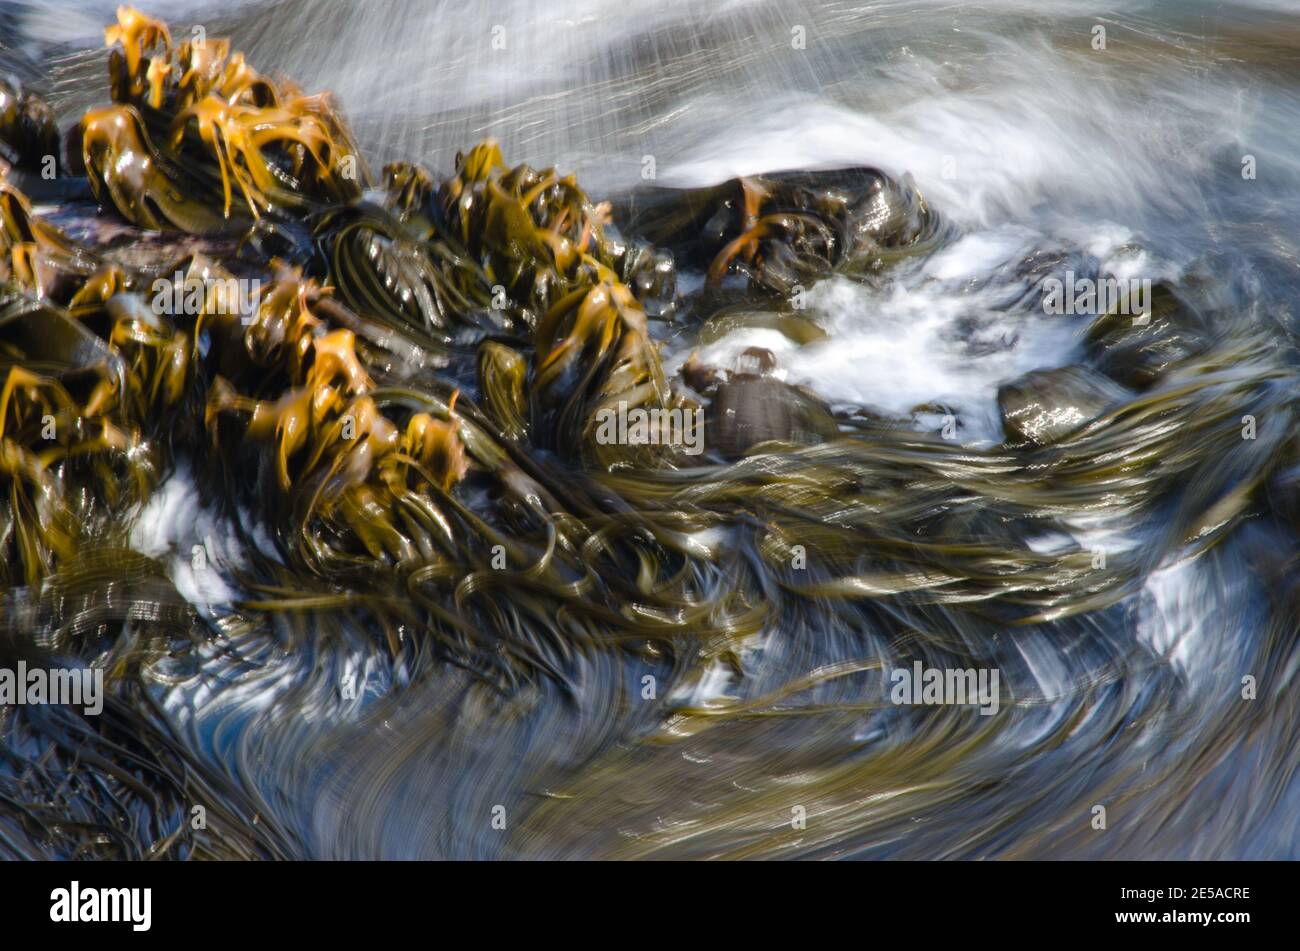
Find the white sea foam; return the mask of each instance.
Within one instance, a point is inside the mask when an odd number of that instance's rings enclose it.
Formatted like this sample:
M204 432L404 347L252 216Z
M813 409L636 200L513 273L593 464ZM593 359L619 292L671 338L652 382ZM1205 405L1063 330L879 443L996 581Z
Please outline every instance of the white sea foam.
M180 594L206 616L211 616L213 606L230 604L239 594L230 579L230 572L246 565L245 553L230 526L203 504L188 465L182 463L153 494L141 510L132 528L131 543L133 548L148 556L166 561L171 580Z
M698 352L701 361L728 368L740 352L753 345L770 349L778 359L778 376L791 383L809 386L833 404L856 404L904 417L921 404L937 403L950 408L960 421L959 438L964 442L996 442L1002 433L995 400L998 384L1033 369L1068 362L1077 346L1077 321L1038 313L1017 315L996 309L1008 296L1006 286L968 291L964 280L936 281L922 276L914 285L893 284L880 291L840 278L817 284L808 295L809 313L830 333L827 340L799 346L774 329L738 330ZM962 248L979 257L1010 246L990 237L974 237L960 243L937 265L941 274L964 275L970 266L961 262ZM672 354L667 365L673 370L689 355L683 350ZM918 427L935 424L931 414L918 418Z

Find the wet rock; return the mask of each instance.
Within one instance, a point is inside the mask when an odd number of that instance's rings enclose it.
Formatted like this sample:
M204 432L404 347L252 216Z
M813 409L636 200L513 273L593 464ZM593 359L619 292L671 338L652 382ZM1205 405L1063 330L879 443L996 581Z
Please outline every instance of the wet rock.
M1204 350L1210 342L1204 319L1182 296L1167 284L1157 284L1152 289L1148 313L1143 315L1126 314L1113 311L1097 318L1087 332L1088 354L1100 372L1127 387L1140 390L1150 386L1176 364Z
M775 355L768 348L750 346L735 357L733 375L738 376L767 376L774 372L777 366Z
M1109 407L1125 400L1130 393L1112 380L1082 365L1073 365L1054 369L1033 371L999 387L998 398L1006 444L1012 445L1048 445L1095 418Z
M708 270L707 286L718 290L729 275L738 275L749 289L785 296L835 271L860 274L877 269L910 251L920 251L940 232L942 226L908 175L898 180L875 168L853 167L834 170L778 172L735 179L716 186L684 190L656 187L639 189L620 202L615 218L626 231L672 253L680 268Z
M705 446L729 459L739 457L758 444L770 440L806 445L813 445L837 438L839 428L829 406L815 394L772 377L740 372L717 386L705 418ZM775 363L766 364L755 354L741 359L769 368Z
M706 415L705 442L707 447L729 458L738 457L760 443L771 440L807 445L814 445L837 437L839 429L828 405L816 396L800 388L770 377L741 377L720 384Z

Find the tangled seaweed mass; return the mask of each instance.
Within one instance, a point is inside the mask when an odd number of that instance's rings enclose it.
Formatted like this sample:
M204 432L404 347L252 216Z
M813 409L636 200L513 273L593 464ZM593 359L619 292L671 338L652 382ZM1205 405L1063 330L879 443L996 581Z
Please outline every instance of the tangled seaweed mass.
M400 162L373 173L332 99L260 73L222 38L176 40L165 24L124 6L106 33L111 104L90 109L62 141L50 107L14 82L0 86L0 372L0 582L5 603L0 665L101 668L109 687L102 715L38 705L0 707L0 856L30 858L492 856L750 857L1173 854L1294 853L1295 815L1269 839L1267 802L1240 813L1236 838L1199 841L1190 790L1221 787L1249 756L1253 803L1300 768L1295 684L1297 588L1281 567L1296 552L1297 376L1291 353L1212 268L1158 285L1143 322L1116 306L1088 322L1081 363L1022 376L999 391L1004 440L982 446L921 423L952 413L933 405L903 415L835 402L787 381L772 350L750 346L729 366L706 360L707 345L739 327L765 328L797 347L831 332L800 299L830 281L879 284L961 238L910 179L863 167L755 175L696 190L642 187L609 203L593 201L570 174L508 163L491 140L458 154L451 175ZM1244 561L1269 592L1250 609L1259 636L1222 656L1221 703L1201 704L1163 653L1135 639L1132 603L1157 571L1219 572ZM891 671L913 665L1000 671L996 716L965 707L891 704ZM75 237L32 204L49 162L87 187L121 238ZM1118 845L1090 835L1090 809L1103 800L1113 816L1157 817ZM145 527L185 510L201 512L198 536L159 548ZM1020 273L1039 279L1079 256L1067 247L1027 257ZM1233 703L1248 675L1259 695ZM680 438L697 420L702 444Z

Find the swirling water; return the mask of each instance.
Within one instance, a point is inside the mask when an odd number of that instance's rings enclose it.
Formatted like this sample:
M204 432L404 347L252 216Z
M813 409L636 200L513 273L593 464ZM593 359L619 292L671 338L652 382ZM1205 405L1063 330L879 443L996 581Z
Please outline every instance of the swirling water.
M911 177L955 232L935 254L869 285L835 278L812 289L809 302L831 337L800 347L769 330L739 330L700 351L722 363L750 344L772 348L785 379L811 386L837 406L860 405L932 430L931 404L955 415L974 475L943 468L938 481L990 499L1005 472L1019 503L1065 526L1019 542L1034 549L1093 548L1140 566L1122 599L1024 625L958 622L953 613L896 608L784 610L732 656L707 654L659 668L617 653L574 653L569 694L543 679L496 698L410 640L396 654L344 629L325 637L286 618L252 631L222 621L240 597L239 567L261 536L256 516L213 511L183 465L138 516L132 545L165 563L177 591L224 634L183 661L156 659L147 675L158 718L260 818L255 838L269 854L333 857L1294 857L1300 854L1300 806L1295 491L1284 466L1296 425L1295 305L1300 277L1300 14L1284 3L1136 2L1085 15L1069 2L726 2L423 3L310 0L215 5L198 0L148 5L147 12L230 36L257 67L336 94L373 162L413 158L444 174L458 150L490 134L510 159L574 170L591 194L616 196L642 183L650 159L659 185L708 185L742 173L866 164ZM1023 262L1042 253L1090 273L1209 282L1216 310L1201 381L1151 425L1120 415L1067 449L1083 470L1131 439L1180 457L1146 495L1096 490L1060 500L1002 453L997 386L1027 371L1085 360L1085 319L1044 315ZM67 117L101 93L80 82L111 4L21 2L7 12L15 52ZM997 667L1006 697L1002 711L891 706L884 672L911 663ZM921 507L936 471L900 458ZM670 370L696 347L686 332L664 343ZM189 552L204 544L216 571L193 572ZM1260 423L1249 446L1235 432L1247 413ZM347 679L364 686L354 700L337 690Z

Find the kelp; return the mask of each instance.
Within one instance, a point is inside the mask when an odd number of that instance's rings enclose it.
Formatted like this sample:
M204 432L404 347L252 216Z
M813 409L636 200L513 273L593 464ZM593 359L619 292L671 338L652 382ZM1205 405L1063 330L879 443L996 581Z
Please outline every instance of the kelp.
M0 433L8 504L2 514L7 584L37 585L88 540L116 533L114 525L128 509L144 500L166 472L172 426L192 387L192 340L166 315L156 313L136 291L141 278L107 262L34 214L26 197L8 182L0 181L0 367L5 384L0 396Z
M1202 550L1218 541L1249 509L1260 486L1274 467L1297 407L1280 368L1271 365L1264 350L1227 351L1187 366L1144 397L1114 406L1045 446L1024 452L967 450L942 439L862 423L856 435L805 448L769 448L728 466L601 475L599 480L644 510L694 512L704 525L707 512L730 524L743 512L760 528L753 537L771 575L802 595L855 599L904 596L909 602L941 604L992 616L1001 623L1031 624L1104 607L1131 593L1138 580L1172 551ZM1084 536L1120 516L1148 512L1174 492L1182 498L1161 536L1139 546L1117 546L1104 559L1078 542L1063 551L1036 552L1027 540L1053 531ZM1277 421L1266 437L1242 440L1242 412Z
M325 187L323 158L346 134L317 110L293 125L288 138L236 141L245 118L283 127L295 95L256 76L227 46L175 48L161 24L126 13L109 36L117 109L138 110L142 142L146 115L167 113L170 151L196 140L216 156L225 215L235 203L258 215L284 172L314 180L331 206L304 218L320 255L304 271L279 263L254 319L247 327L206 308L195 330L215 341L204 361L213 375L204 411L218 466L254 465L258 505L275 512L282 552L303 570L335 584L396 567L439 625L438 597L484 592L514 575L490 564L498 545L509 563L534 563L573 616L609 626L613 640L647 633L652 615L679 627L687 604L702 640L752 626L769 581L782 575L772 560L800 532L831 547L811 546L814 581L789 579L789 590L811 596L933 592L945 604L1021 595L1032 610L1048 610L1080 576L1057 559L1027 555L1018 581L979 565L1007 543L1007 522L1027 518L1032 506L1007 498L978 518L990 534L988 550L915 547L901 563L902 539L845 500L846 486L913 488L920 477L894 482L861 458L898 441L858 419L838 422L816 397L761 374L733 373L726 379L688 362L682 379L707 400L712 444L732 469L685 458L665 432L632 446L599 439L600 419L639 410L694 412L665 376L648 322L671 313L676 266L662 245L704 268L712 285L737 272L753 293L784 294L835 273L863 276L940 242L946 228L911 184L872 169L762 175L695 192L642 191L626 205L627 241L612 224L611 206L591 201L570 175L508 164L490 141L458 156L453 176L440 184L419 166L398 163L385 168L383 201L373 205ZM904 448L894 465L936 465L954 481L934 486L936 500L973 491L956 474L966 465L1004 481L1015 457L993 455L976 464L964 450L921 442ZM711 547L687 539L737 520L767 526L741 547L764 572L729 570L725 584ZM809 341L825 334L805 317L753 306L718 313L717 321L764 319ZM482 406L438 370L461 360L459 344L493 332L506 337L479 342L473 384ZM246 147L261 142L294 154L299 165L258 166ZM943 504L889 516L914 537ZM887 540L900 551L869 567L846 555ZM566 472L531 456L548 450L593 480L581 489ZM1122 557L1114 571L1076 587L1092 594L1121 587ZM490 486L493 503L469 505L457 496L462 482ZM505 614L485 624L501 638ZM875 493L869 511L890 511ZM145 324L129 338L153 340ZM175 394L176 379L151 392Z
M355 202L329 210L312 220L312 230L325 267L321 270L352 310L425 335L435 347L453 348L496 333L518 338L533 332L555 304L604 280L630 286L642 309L649 306L658 317L671 316L676 276L671 258L608 232L608 206L591 203L572 177L527 166L507 167L495 143L486 142L458 158L456 175L438 186L425 169L400 162L386 167L383 205Z
M59 228L36 215L26 195L0 175L0 282L9 282L36 296L66 303L88 278L103 267L103 262L95 255L72 240Z
M85 165L97 197L112 204L133 223L153 231L169 227L200 234L245 229L249 219L320 207L357 198L369 182L369 174L350 134L326 96L308 96L290 85L279 85L254 71L223 39L188 40L176 47L165 25L129 7L121 7L116 25L106 29L113 107L86 115L81 130Z
M644 300L657 301L660 316L668 310L662 299L673 295L675 271L662 255L607 235L609 207L591 202L572 177L523 165L508 167L495 143L487 142L456 158L456 174L434 190L430 176L416 166L396 165L387 168L388 208L351 205L328 213L315 225L329 262L328 277L354 312L378 316L394 327L410 326L445 344L453 343L453 330L531 335L534 366L528 428L538 445L609 465L645 456L645 451L602 445L595 438L597 415L618 406L668 409L675 405L648 331ZM516 422L510 421L510 439L523 434Z
M477 356L479 381L485 412L494 423L498 434L505 440L516 441L526 436L528 427L527 383L528 367L526 359L517 351L498 343L487 341L479 348Z
M261 507L277 513L278 540L287 560L318 578L375 592L397 587L416 611L405 622L441 640L448 654L496 679L515 680L538 668L559 674L558 660L544 660L557 644L570 639L632 642L657 629L663 637L693 617L710 617L753 630L754 607L735 605L725 612L692 581L682 554L687 542L667 527L654 528L644 541L624 539L604 517L588 528L558 500L574 494L561 473L536 465L493 433L492 418L451 390L375 386L358 357L352 331L328 328L310 310L320 302L309 280L288 274L265 295L257 317L243 331L247 360L231 379L215 379L206 413L219 460L253 459ZM499 510L487 517L456 497L455 487L477 470L505 493ZM522 368L519 356L484 345L502 370L516 426L523 421ZM296 384L274 399L242 396L238 388L264 392L283 374ZM264 610L312 604L315 598L275 596L256 601ZM651 591L646 579L667 571L672 587ZM385 599L349 602L383 616ZM548 620L559 609L569 621Z
M846 694L881 664L867 654L881 644L961 661L986 660L1007 633L1045 636L1124 602L1159 565L1208 552L1256 510L1261 485L1288 486L1278 472L1295 459L1293 376L1255 335L1224 340L1175 288L1160 291L1149 323L1107 313L1086 334L1088 369L1032 374L1003 388L1004 443L972 448L851 410L835 412L814 392L778 379L773 354L754 348L730 369L687 360L677 378L665 372L657 333L704 346L739 328L773 328L798 345L826 341L830 332L789 297L833 274L868 281L941 245L951 232L910 181L867 168L760 175L697 190L646 189L615 205L591 200L572 175L508 163L490 140L460 155L446 180L415 164L391 163L375 192L346 126L328 101L255 73L225 40L175 42L164 24L124 7L106 34L113 104L82 117L79 143L95 197L139 228L246 237L231 253L151 261L146 274L81 246L39 217L19 191L0 181L0 371L0 543L10 610L35 591L32 628L67 652L93 656L89 631L117 639L115 721L99 727L55 723L93 750L107 783L46 798L75 771L65 748L0 787L0 848L70 818L88 830L50 840L58 855L194 855L282 855L302 846L280 829L250 831L248 803L192 772L154 715L130 719L146 702L130 620L243 663L235 647L302 655L318 688L354 637L391 660L431 656L508 698L555 691L582 700L595 664L612 679L646 668L687 686L717 667L743 680L749 650L778 630L792 635L790 677L743 701L699 702L668 694L640 708L645 735L691 737L747 719L835 714L854 737L879 703ZM126 529L179 453L191 465L202 496L247 550L223 576L238 588L233 604L190 603L164 577L168 568L127 550ZM148 277L174 267L201 289L192 314L165 314L147 302ZM179 802L212 796L231 800L213 836L186 832ZM704 456L674 443L669 414L704 412ZM643 411L656 414L643 440L606 439L605 420ZM3 755L53 730L49 722L0 721ZM1160 519L1161 531L1128 545L1109 541L1135 515ZM250 313L226 294L237 274L262 281ZM846 656L826 667L805 664L832 635ZM677 268L701 273L704 292L679 299ZM935 784L947 762L897 775ZM1257 438L1242 439L1242 413L1263 421ZM826 782L860 783L864 775L846 765Z
M491 331L505 329L493 317L489 289L480 280L476 293L473 289L474 275L465 276L456 262L439 267L439 248L417 240L401 223L378 205L357 204L329 211L319 218L314 227L329 282L338 289L340 299L356 312L378 318L394 330L409 330L443 353L467 330Z
M21 170L37 173L58 171L59 135L53 112L42 99L14 82L0 76L0 158Z
M650 465L654 447L672 447L670 434L654 434L649 448L603 443L599 434L600 414L645 410L683 409L682 401L669 391L656 345L649 336L647 316L630 288L618 281L612 270L593 262L594 284L579 287L560 299L546 312L534 335L536 367L531 394L533 431L549 439L542 444L562 450L578 446L581 459L606 467L622 464Z
M0 538L5 554L5 584L37 585L60 561L74 554L82 538L99 535L131 505L143 499L160 477L161 460L134 419L143 406L140 390L156 398L149 407L163 408L178 396L173 374L170 388L160 386L162 375L145 354L159 343L134 337L131 319L115 319L112 343L88 333L66 313L0 288L0 366L5 376L0 398L0 442L7 504L0 513L4 523ZM129 357L115 347L122 344Z
M438 200L449 231L481 265L486 279L503 285L510 300L534 315L551 304L553 271L566 276L592 244L600 242L605 209L591 206L572 178L562 178L552 169L537 171L526 165L508 167L496 143L484 143L457 157L455 175L440 186Z
M170 159L156 147L145 126L143 118L134 106L124 105L86 113L81 122L82 160L97 201L113 206L132 223L149 230L177 229L199 234L219 233L226 228L226 219L214 209L197 182L191 182L176 160Z
M243 335L252 372L243 375L256 378L256 369L269 369L291 385L275 399L261 400L240 395L225 377L215 378L206 413L212 432L219 438L219 415L236 413L248 423L240 438L269 444L274 487L292 500L291 531L309 535L314 559L345 559L362 555L398 563L414 558L415 547L391 527L379 528L383 514L398 507L397 497L411 491L411 479L447 490L464 476L466 462L451 405L445 421L414 413L403 430L386 418L370 395L375 385L356 354L356 335L349 329L329 330L311 310L316 289L310 281L286 272L270 289Z
M455 175L441 184L436 196L443 223L441 234L451 248L465 253L495 299L494 305L508 314L513 328L535 329L543 317L562 297L590 281L590 268L613 263L605 236L610 210L608 204L592 204L572 176L562 176L553 169L536 170L527 165L507 166L495 142L486 142L457 157Z
M706 269L708 286L716 288L732 273L741 276L747 289L787 297L798 287L804 288L833 273L868 277L907 256L921 255L935 248L949 230L930 207L908 175L899 180L873 167L819 172L786 172L741 178L713 187L698 189L646 188L632 193L618 210L626 231L672 251L680 263Z
M51 704L17 705L0 710L0 856L10 860L280 859L295 853L292 838L225 774L200 760L173 732L152 696L136 628L142 586L151 580L166 588L147 592L154 607L152 632L187 630L195 619L175 604L189 608L167 581L130 553L93 551L76 561L41 595L42 617L59 601L76 604L78 621L57 632L65 650L33 647L30 627L22 630L12 617L0 629L0 667L11 670L21 661L30 669L79 668L72 651L76 641L92 640L86 630L103 632L114 644L105 665L115 689L102 696L102 709L93 714L80 707ZM194 823L196 804L202 807L203 823Z

